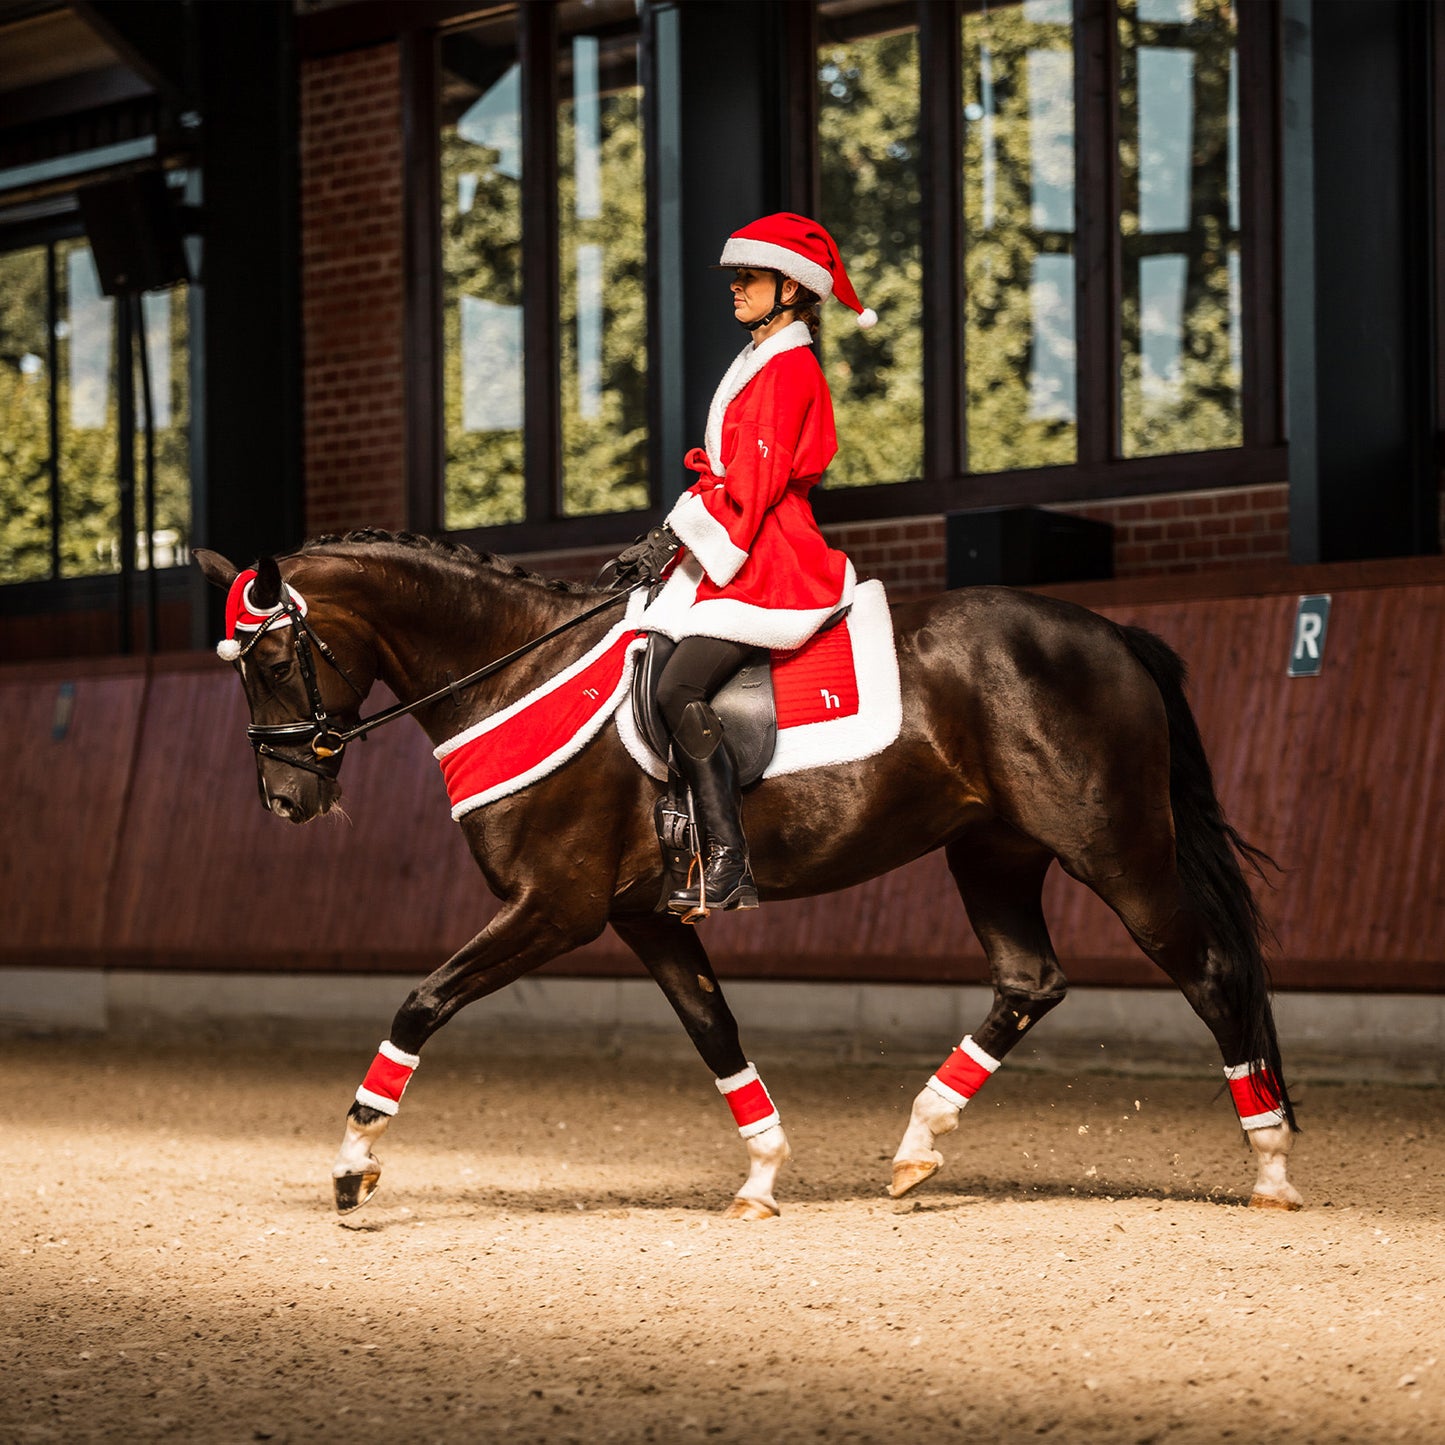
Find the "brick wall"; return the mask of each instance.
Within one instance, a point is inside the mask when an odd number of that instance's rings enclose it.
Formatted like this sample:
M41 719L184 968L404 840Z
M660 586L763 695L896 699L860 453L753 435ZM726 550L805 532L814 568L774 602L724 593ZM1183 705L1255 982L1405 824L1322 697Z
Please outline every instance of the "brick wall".
M1188 572L1288 559L1287 487L1286 483L1162 496L1059 505L1052 510L1109 522L1115 526L1115 576L1128 577ZM835 526L827 529L830 541L850 554L860 576L882 577L895 597L941 590L945 584L944 523L941 515Z
M397 529L407 523L403 367L404 253L401 91L397 46L387 45L308 61L301 75L302 270L305 362L303 400L305 420L306 526L308 535L366 525Z

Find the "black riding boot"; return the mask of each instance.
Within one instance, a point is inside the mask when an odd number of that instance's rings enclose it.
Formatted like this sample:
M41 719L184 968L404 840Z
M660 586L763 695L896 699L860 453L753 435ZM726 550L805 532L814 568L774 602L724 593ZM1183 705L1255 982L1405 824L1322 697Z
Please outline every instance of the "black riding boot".
M746 909L758 907L757 889L750 869L740 815L741 796L731 756L723 743L721 722L707 702L689 702L673 739L673 755L690 786L702 841L702 871L700 879L670 896L667 907L688 921L705 916L710 909Z

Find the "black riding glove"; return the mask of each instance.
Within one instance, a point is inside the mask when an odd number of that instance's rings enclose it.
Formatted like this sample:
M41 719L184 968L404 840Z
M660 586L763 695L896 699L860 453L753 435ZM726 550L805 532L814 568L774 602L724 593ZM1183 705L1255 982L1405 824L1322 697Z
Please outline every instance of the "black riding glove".
M638 538L603 568L597 579L596 586L606 589L613 589L641 582L654 583L660 581L667 567L683 544L669 526L664 524L653 528Z

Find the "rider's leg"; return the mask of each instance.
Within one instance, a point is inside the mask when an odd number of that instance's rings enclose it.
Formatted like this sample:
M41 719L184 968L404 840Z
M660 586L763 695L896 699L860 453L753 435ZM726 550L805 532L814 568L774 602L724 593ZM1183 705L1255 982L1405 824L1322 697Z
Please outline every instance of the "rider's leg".
M689 784L703 839L702 871L696 882L672 896L668 908L687 917L704 916L709 908L749 908L757 905L757 892L750 870L741 819L741 796L732 759L723 741L722 726L708 701L729 677L750 658L757 649L717 639L691 636L680 641L658 682L658 704L672 736L674 760Z

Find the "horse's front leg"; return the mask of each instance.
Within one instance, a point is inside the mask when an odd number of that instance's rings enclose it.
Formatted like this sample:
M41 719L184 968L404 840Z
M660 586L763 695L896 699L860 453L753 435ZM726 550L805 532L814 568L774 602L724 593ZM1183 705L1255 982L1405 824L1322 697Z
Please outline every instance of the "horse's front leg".
M423 1043L462 1007L494 992L556 956L596 936L602 925L576 922L566 927L545 910L535 893L529 899L505 908L470 942L414 989L396 1014L389 1038L382 1043L348 1113L342 1144L331 1170L337 1212L348 1213L364 1204L374 1194L382 1171L374 1147L398 1110L405 1089L419 1062Z
M728 1103L748 1153L749 1174L724 1214L728 1218L755 1220L775 1217L779 1212L775 1196L776 1181L791 1152L777 1112L754 1066L748 1062L740 1046L737 1024L727 1004L696 930L685 926L675 916L635 915L613 919L614 930L641 959L677 1014Z

